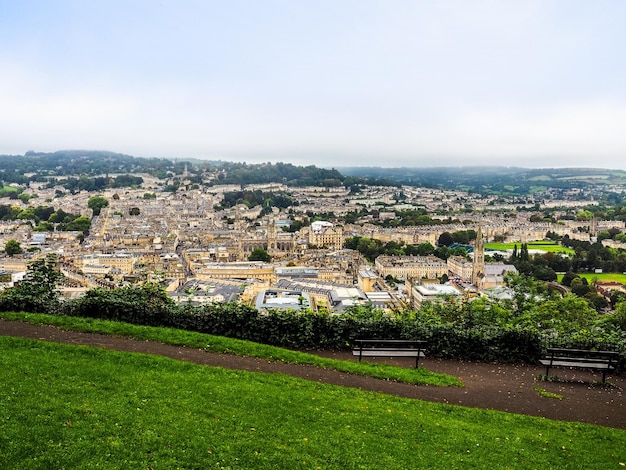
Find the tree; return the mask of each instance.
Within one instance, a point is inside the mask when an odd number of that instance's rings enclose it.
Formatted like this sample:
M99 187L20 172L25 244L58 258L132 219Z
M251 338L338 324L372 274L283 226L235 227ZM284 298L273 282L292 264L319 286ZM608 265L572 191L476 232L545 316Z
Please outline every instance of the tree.
M14 239L11 239L6 242L5 246L5 250L6 254L12 257L13 256L22 253L23 251L18 241Z
M423 243L419 243L416 247L416 254L422 256L426 256L431 255L434 253L435 249L429 242L421 242Z
M626 332L626 302L622 302L617 305L614 315L611 320L617 327Z
M30 263L27 269L27 273L23 281L14 287L6 290L0 294L0 309L7 311L23 311L41 313L51 313L55 312L59 304L58 295L56 288L57 284L64 278L63 274L56 268L57 258L55 254L48 254L45 258L41 258Z
M102 209L109 206L109 201L105 198L101 196L91 196L88 200L88 206L93 212L93 216L98 216Z
M454 241L452 235L448 232L444 232L439 236L438 241L438 246L448 246L455 242Z
M449 248L446 246L439 246L434 250L433 255L441 259L446 260L453 254L453 250Z
M572 292L578 296L583 297L590 292L590 289L587 282L584 278L577 277L571 281L570 287Z
M538 265L534 267L533 274L535 278L544 281L555 281L557 278L556 272L549 267L545 266Z
M530 258L529 257L528 245L525 243L524 242L521 246L520 254L519 255L519 259L522 261L529 261Z
M95 318L100 318L154 326L163 326L167 324L170 318L171 308L174 303L165 290L156 284L149 283L141 286L134 286L111 289L96 288L88 290L85 295L69 306L72 315Z
M599 312L609 307L609 303L607 299L603 296L594 291L592 291L585 295L585 297L595 309Z
M248 258L249 261L259 261L268 262L271 260L271 256L269 254L265 249L261 248L255 248L251 253Z
M140 209L137 207L133 207L129 209L129 215L133 216L137 216L140 215Z
M79 231L85 234L88 232L91 226L91 219L85 216L79 216L70 222L66 224L65 229L67 231Z
M561 284L565 286L571 286L572 281L577 278L581 278L576 273L569 271L564 274L564 275L561 281Z

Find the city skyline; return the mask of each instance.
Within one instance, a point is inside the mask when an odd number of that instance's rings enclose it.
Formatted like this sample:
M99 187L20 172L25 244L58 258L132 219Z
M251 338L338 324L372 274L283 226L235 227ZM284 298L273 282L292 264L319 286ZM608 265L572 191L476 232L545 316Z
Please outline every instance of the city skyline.
M626 40L621 23L626 5L614 2L518 2L324 1L307 3L272 0L257 2L243 0L230 2L116 2L30 1L0 3L0 154L22 154L28 150L101 149L147 157L218 159L249 162L278 161L325 166L442 166L597 167L626 169L626 95L623 65L619 62Z

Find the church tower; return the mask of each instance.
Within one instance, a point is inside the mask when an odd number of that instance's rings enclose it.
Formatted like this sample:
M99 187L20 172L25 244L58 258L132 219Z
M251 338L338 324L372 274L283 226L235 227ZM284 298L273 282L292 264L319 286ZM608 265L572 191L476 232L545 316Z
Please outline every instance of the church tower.
M275 222L274 218L270 217L268 218L267 237L267 244L269 253L277 251L277 234Z
M598 220L596 216L594 215L590 222L589 229L589 233L590 237L597 237L598 233Z
M471 281L473 285L480 289L484 279L485 275L484 247L484 243L481 226L479 225L477 233L476 238L473 256L473 260L472 275Z

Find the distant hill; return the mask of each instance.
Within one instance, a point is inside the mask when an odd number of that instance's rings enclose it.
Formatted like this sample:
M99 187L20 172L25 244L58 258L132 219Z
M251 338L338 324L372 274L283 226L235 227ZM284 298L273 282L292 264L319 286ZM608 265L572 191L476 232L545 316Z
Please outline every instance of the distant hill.
M588 168L567 168L533 169L514 167L475 167L397 168L363 167L342 167L338 169L345 175L366 178L382 178L407 185L449 189L463 189L482 193L487 192L497 194L530 194L548 188L558 188L562 189L601 186L605 187L613 185L622 186L626 185L626 171Z
M176 164L171 160L156 158L142 158L106 151L78 150L65 150L49 153L30 151L23 156L15 155L0 155L0 177L14 173L34 173L50 176L84 175L89 176L111 173L134 173L138 172L151 173L162 171L176 171ZM182 172L183 165L179 164Z
M48 181L52 178L60 179L79 176L92 179L102 175L147 173L161 179L180 177L187 167L187 178L196 184L206 180L207 174L213 175L213 184L238 184L243 186L252 184L281 183L291 186L345 186L358 191L359 185L375 185L394 186L407 185L448 189L458 189L483 193L510 195L529 195L549 188L562 189L591 187L604 188L613 186L626 187L626 171L619 170L570 168L536 169L513 167L470 167L408 168L350 167L327 169L312 165L298 166L287 163L271 163L249 164L242 162L209 161L192 158L186 159L147 158L106 151L80 150L63 150L51 153L30 151L23 155L0 155L0 182L25 184L29 181Z
M212 184L238 184L243 186L253 184L280 183L292 186L322 186L327 187L344 186L349 187L366 184L400 186L392 181L354 177L346 177L334 169L324 169L313 165L298 166L287 163L271 163L249 164L241 162L207 161L190 158L186 159L146 158L105 151L77 150L64 150L50 153L30 151L23 155L0 155L0 182L23 184L33 181L47 182L54 178L60 180L78 176L82 179L86 178L91 181L71 182L71 189L84 189L95 188L100 189L108 182L102 175L147 173L161 179L171 178L180 180L180 176L187 170L186 179L198 184L212 178Z

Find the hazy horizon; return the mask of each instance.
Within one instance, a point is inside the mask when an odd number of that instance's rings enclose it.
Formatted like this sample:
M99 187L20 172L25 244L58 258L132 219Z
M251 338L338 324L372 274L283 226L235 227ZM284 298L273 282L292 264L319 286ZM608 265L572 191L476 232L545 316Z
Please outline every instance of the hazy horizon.
M414 166L408 165L394 166L345 164L347 165L319 165L313 162L310 162L305 165L314 165L320 168L341 170L357 168L361 169L370 168L378 168L386 170L399 169L478 169L483 168L533 170L545 170L580 169L618 171L626 171L619 168L614 168L587 166L536 166L489 164L430 165ZM31 149L26 152L17 154L8 154L0 153L0 157L9 157L14 156L25 157L27 153L33 152L36 154L50 154L68 152L83 152L87 153L94 152L99 152L115 154L138 158L160 158L175 161L187 161L192 162L201 161L212 162L256 164L270 163L274 164L279 163L292 164L298 166L305 166L304 164L283 160L269 161L233 160L223 159L201 158L190 156L175 157L171 156L156 157L153 155L135 155L125 152L119 152L102 149L67 149L46 151Z
M91 2L27 0L0 5L0 154L23 154L29 150L49 152L67 148L104 149L135 156L180 159L190 158L258 163L268 161L327 167L378 166L387 168L412 167L512 166L526 168L593 168L626 169L626 108L625 67L620 60L626 47L626 32L622 26L626 3L553 0L520 2L442 0L436 2L393 0L321 0L313 3L278 0L180 1Z

